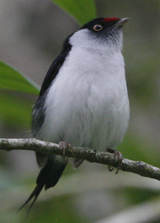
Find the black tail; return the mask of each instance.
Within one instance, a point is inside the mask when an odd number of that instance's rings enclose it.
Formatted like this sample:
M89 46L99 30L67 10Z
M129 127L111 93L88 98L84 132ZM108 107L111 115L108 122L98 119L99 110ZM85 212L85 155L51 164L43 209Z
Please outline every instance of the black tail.
M49 156L46 165L41 170L38 176L36 181L37 185L29 197L26 201L19 209L20 210L33 198L34 198L28 210L27 215L29 214L29 210L30 211L38 196L43 188L44 186L46 191L49 187L54 187L58 181L62 174L65 168L67 163L62 157L58 156Z

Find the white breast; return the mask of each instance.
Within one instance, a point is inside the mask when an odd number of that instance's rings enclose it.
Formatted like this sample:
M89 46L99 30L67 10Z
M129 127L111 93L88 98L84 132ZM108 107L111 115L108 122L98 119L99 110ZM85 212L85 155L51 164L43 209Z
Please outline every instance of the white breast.
M55 142L64 141L69 143L74 146L84 146L99 150L110 148L115 149L118 144L123 138L127 128L129 117L129 105L126 84L123 58L120 51L109 54L106 52L100 53L95 51L93 52L85 48L78 47L74 46L70 52L59 73L50 88L46 99L45 106L46 107L44 124L36 137L45 140Z

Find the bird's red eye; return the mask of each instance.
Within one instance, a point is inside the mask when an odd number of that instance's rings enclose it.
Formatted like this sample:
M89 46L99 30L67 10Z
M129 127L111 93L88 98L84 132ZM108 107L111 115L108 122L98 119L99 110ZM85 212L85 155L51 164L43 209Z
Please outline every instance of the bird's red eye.
M93 30L96 31L101 31L103 28L103 26L99 24L95 24L97 25L94 25Z

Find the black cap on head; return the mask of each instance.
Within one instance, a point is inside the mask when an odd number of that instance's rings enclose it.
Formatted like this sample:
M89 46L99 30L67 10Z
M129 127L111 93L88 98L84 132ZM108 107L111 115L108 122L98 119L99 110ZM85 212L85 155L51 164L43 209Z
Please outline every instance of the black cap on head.
M120 22L120 19L115 17L105 18L99 17L101 18L97 18L87 23L83 26L82 25L82 29L88 28L90 30L95 32L99 32L103 30L104 29L110 28L111 27L115 25L119 20Z

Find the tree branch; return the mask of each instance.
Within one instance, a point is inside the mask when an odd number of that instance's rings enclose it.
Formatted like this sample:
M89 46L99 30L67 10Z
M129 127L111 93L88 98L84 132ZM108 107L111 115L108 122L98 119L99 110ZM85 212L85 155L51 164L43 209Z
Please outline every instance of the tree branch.
M45 154L52 154L59 155L63 156L63 150L61 150L59 145L54 143L42 141L32 138L30 139L0 139L0 150L10 151L11 150L27 150L38 151ZM114 156L114 155L107 152L98 152L94 150L88 149L90 148L75 147L67 146L65 150L65 156L75 158L87 160L87 161L92 162L99 163L115 167L119 166L118 165L118 161ZM134 161L127 159L124 158L122 161L121 170L124 171L130 172L141 175L142 176L160 180L160 169L156 167L150 165L141 161Z

